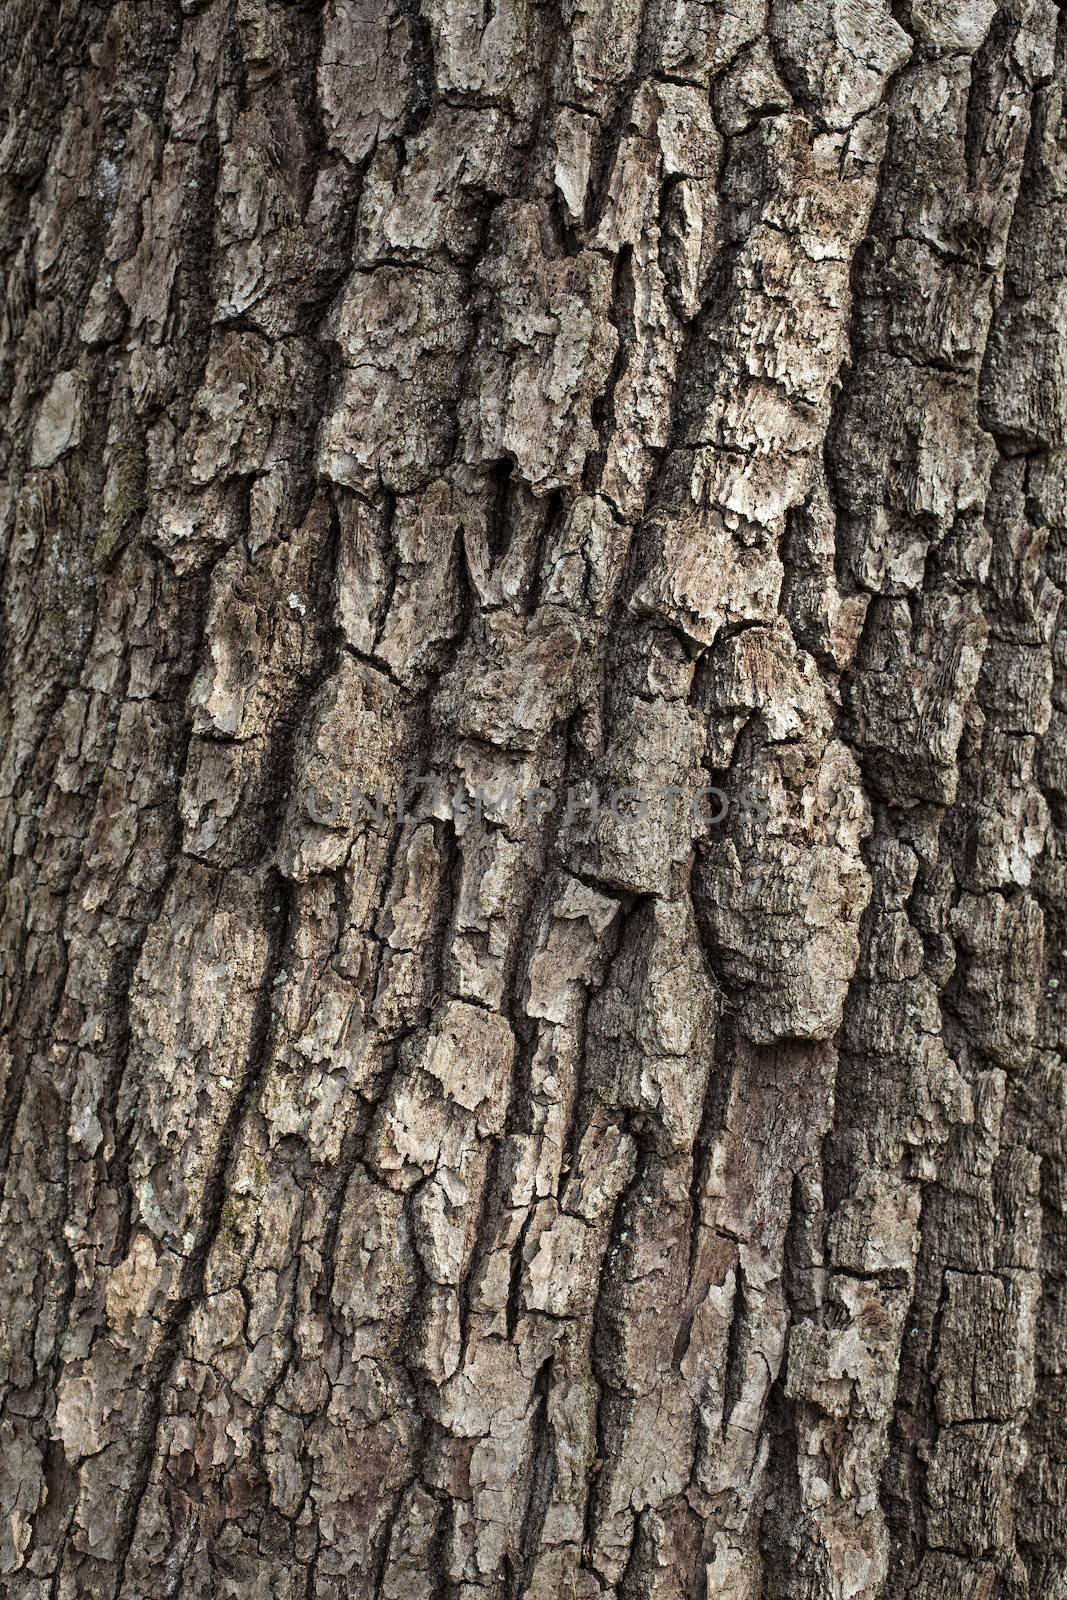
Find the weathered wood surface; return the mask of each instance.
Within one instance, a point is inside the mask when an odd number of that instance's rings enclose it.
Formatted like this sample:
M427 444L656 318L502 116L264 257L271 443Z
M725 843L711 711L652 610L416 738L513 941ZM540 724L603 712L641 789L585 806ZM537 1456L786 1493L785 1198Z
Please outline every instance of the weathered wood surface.
M1065 996L1067 316L1065 18L1051 0L350 0L298 8L260 0L9 0L3 30L3 599L5 622L0 1575L16 1600L226 1596L238 1600L1063 1600L1067 1593ZM557 807L408 816L347 802L434 771L455 787L552 791ZM582 786L678 789L619 815L562 803ZM694 817L691 796L714 786L743 801L721 822Z

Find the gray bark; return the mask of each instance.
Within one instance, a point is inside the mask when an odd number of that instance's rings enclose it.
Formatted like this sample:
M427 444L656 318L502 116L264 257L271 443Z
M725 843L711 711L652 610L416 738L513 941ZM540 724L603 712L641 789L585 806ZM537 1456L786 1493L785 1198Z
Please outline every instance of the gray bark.
M1067 583L1067 147L1064 14L1051 0L197 0L9 0L4 35L1 545L4 618L0 1582L18 1600L224 1596L237 1600L1063 1600L1067 1597L1066 978ZM435 772L445 787L403 812L401 786Z

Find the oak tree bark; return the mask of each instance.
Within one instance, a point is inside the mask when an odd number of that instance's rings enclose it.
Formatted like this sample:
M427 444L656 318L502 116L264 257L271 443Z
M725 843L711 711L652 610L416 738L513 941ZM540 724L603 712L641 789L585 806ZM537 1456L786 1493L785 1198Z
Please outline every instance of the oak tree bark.
M0 1575L17 1600L219 1596L242 1600L1066 1600L1067 1588L1065 997L1067 314L1065 15L1043 0L8 0L3 36L2 582L4 611Z

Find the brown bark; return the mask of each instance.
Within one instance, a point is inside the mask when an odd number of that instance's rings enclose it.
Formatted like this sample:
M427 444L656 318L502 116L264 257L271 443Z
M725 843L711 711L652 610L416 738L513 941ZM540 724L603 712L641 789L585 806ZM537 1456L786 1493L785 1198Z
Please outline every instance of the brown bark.
M1067 512L1065 19L1051 0L612 0L186 0L9 2L4 36L3 595L4 608L0 1575L11 1597L261 1596L273 1600L876 1600L1063 1600L1067 1593L1064 1042L1067 633L1059 622ZM402 785L433 773L444 785L404 811Z

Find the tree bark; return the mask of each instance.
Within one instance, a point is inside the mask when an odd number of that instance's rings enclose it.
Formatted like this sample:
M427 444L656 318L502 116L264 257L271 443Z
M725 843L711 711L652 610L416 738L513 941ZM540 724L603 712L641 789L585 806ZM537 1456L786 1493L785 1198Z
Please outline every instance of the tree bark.
M1067 630L1059 621L1067 516L1065 15L1049 0L187 0L9 0L4 46L3 591L5 623L0 1575L7 1596L275 1600L1064 1600L1067 1595L1066 986Z

